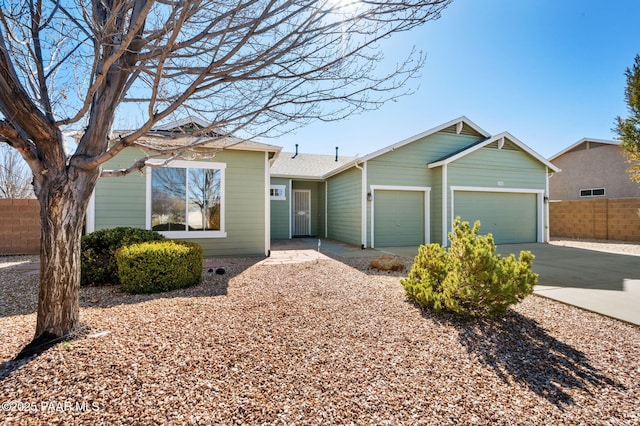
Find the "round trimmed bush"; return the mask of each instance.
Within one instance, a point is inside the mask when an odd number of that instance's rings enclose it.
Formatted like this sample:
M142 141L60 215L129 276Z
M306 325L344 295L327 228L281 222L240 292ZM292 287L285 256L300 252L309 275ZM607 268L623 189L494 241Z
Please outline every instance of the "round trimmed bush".
M139 294L163 292L199 284L202 280L203 254L202 247L198 244L181 241L166 240L146 242L123 247L116 254L117 263L120 282L120 289L125 292Z
M157 232L143 229L128 227L119 227L115 228L99 230L83 236L81 240L81 285L84 286L94 285L119 284L119 279L117 271L116 254L117 250L128 245L149 241L163 240L165 237Z

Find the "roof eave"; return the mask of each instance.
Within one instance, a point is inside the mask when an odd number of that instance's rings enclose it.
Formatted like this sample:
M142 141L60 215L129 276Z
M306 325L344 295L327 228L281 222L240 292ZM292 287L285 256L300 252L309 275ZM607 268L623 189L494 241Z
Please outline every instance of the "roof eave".
M446 165L463 157L498 140L502 138L507 138L517 145L518 147L555 172L559 172L561 169L556 166L533 150L521 141L508 132L502 132L478 144L473 145L467 149L456 154L448 158L432 163L427 164L429 169Z
M620 141L609 140L592 138L585 138L587 137L581 139L575 143L566 148L550 157L549 156L549 161L553 161L555 159L571 150L585 142L593 142L614 145L620 145Z
M364 162L382 155L423 138L432 135L461 122L465 124L486 138L488 138L492 135L473 122L465 116L462 116L457 118L405 139L360 158L358 162Z

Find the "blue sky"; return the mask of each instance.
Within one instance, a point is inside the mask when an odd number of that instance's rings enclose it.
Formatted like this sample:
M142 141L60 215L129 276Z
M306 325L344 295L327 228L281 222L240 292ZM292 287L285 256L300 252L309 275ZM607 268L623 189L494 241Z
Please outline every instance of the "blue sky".
M632 65L635 55L640 53L640 0L454 0L437 21L429 22L419 29L391 40L384 50L407 51L407 46L414 45L427 54L427 62L415 87L418 92L386 105L378 110L357 115L341 122L312 124L293 133L266 142L283 146L284 151L293 151L296 142L301 152L333 154L337 145L342 155L364 155L463 115L493 135L506 130L547 158L584 137L612 139L616 136L611 130L615 117L627 113L624 101L625 69Z

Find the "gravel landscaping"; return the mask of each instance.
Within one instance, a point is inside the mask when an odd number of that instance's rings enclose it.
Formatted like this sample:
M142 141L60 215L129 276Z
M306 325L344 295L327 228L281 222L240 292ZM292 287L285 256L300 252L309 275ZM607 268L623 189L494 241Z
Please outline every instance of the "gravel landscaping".
M640 423L640 331L638 327L532 295L499 322L467 321L447 315L424 312L407 302L399 280L406 272L381 272L368 268L368 259L351 260L348 264L329 259L296 264L266 265L242 259L226 267L226 274L206 273L203 285L158 295L130 296L110 287L81 289L82 318L89 328L86 337L62 343L29 361L10 361L34 335L37 276L17 271L34 257L0 257L0 334L3 340L0 350L0 424L297 424L463 424L539 424L634 425Z

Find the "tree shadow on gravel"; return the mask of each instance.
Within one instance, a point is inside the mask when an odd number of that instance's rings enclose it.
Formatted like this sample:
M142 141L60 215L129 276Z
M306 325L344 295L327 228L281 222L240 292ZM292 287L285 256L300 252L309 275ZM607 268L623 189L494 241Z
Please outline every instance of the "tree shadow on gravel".
M202 283L196 286L164 292L148 294L130 294L120 291L118 285L84 286L80 288L80 308L104 308L124 304L136 304L155 299L183 297L205 297L226 296L230 281L252 265L234 265L222 267L224 272L217 270L221 267L204 268ZM37 310L38 276L33 276L25 276L21 282L11 288L0 288L5 291L5 298L0 305L0 318L32 314Z
M563 406L576 404L570 393L571 390L581 390L593 396L593 387L609 386L622 390L626 390L623 385L602 374L592 366L584 353L558 340L546 332L537 322L514 311L510 310L504 318L493 321L474 321L454 320L449 322L459 330L459 340L468 352L476 355L480 363L492 368L504 383L508 383L512 380L524 384L533 392L561 409Z

